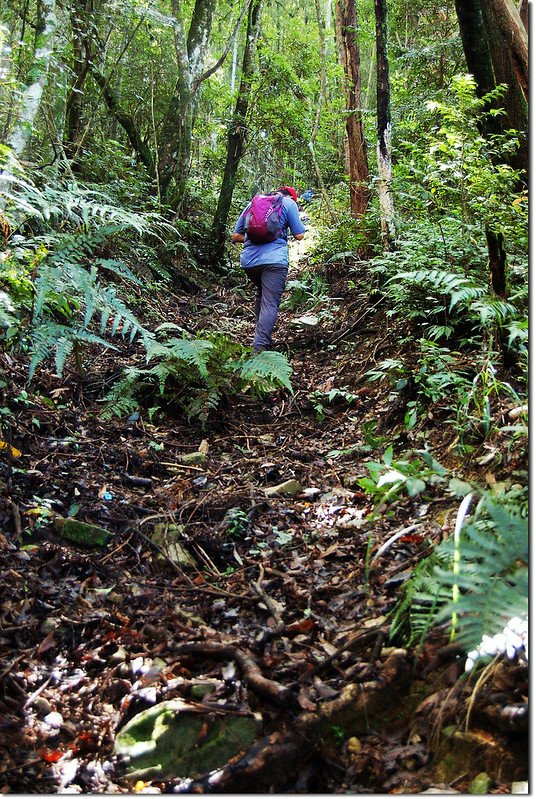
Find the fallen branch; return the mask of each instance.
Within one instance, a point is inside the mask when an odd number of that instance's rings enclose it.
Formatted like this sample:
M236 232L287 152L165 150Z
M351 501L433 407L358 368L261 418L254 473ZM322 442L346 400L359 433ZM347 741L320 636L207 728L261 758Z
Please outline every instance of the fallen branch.
M259 563L259 577L258 581L252 583L253 586L262 599L268 610L275 620L278 626L281 624L281 618L283 607L280 603L270 597L262 586L262 582L264 578L264 567Z

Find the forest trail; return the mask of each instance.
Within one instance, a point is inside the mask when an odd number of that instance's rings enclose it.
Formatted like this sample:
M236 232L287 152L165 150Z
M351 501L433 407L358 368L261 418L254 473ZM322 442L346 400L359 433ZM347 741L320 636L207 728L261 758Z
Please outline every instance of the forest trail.
M164 416L150 423L144 414L105 422L97 399L119 367L115 355L100 359L82 384L72 372L52 391L56 404L23 403L17 421L20 457L10 475L14 529L31 520L33 532L1 539L0 577L5 588L0 646L6 744L0 744L0 786L11 792L311 792L419 792L461 777L449 791L463 790L478 772L488 771L503 790L522 770L524 750L517 751L500 734L462 733L450 763L432 763L436 729L451 722L464 686L456 681L464 665L440 638L419 652L395 648L389 640L389 618L399 589L417 563L441 540L458 505L430 488L426 498L399 497L391 506L376 505L357 481L367 475L366 461L385 449L405 410L377 386L364 382L364 373L384 356L397 354L399 337L383 313L354 291L349 299L345 264L334 263L317 268L330 290L315 309L318 325L296 326L297 311L283 308L276 334L293 367L294 394L279 392L262 401L245 393L232 399L205 427ZM224 717L232 742L237 718L255 721L255 744L234 745L216 775L187 779L142 770L127 777L122 756L113 750L118 731L137 714L169 700L180 701L188 719L204 719L187 754L194 771L210 760L204 740L221 742L215 726ZM231 331L234 337L252 336L251 302L240 291L219 289L196 296L159 298L158 319ZM112 533L104 547L88 548L61 538L49 522L54 513L73 514ZM460 769L461 750L470 748L473 760ZM436 444L443 447L446 432L438 427ZM129 364L134 353L126 347L121 360ZM25 374L13 375L23 388ZM149 747L138 740L138 753ZM509 688L515 697L524 687Z

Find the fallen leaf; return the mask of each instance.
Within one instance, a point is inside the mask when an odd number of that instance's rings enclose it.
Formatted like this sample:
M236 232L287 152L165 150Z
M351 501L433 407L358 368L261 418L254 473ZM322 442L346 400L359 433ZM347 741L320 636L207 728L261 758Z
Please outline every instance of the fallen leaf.
M415 543L419 543L419 544L424 542L424 536L417 534L410 534L403 536L399 540L399 544L400 542Z
M8 450L12 458L19 458L22 454L22 452L0 439L0 450Z
M37 656L40 656L58 644L54 636L54 632L51 632L44 638L39 647L37 652Z
M300 706L303 710L312 711L316 711L317 707L316 703L311 700L309 696L309 689L304 685L300 690L298 696L298 702Z
M347 749L350 754L356 754L361 752L363 747L360 741L357 737L353 736L348 739Z
M40 750L39 755L43 761L49 764L56 763L60 760L64 753L58 750Z
M306 618L302 620L289 625L287 628L287 632L302 632L300 633L309 632L315 625L315 621L309 618Z

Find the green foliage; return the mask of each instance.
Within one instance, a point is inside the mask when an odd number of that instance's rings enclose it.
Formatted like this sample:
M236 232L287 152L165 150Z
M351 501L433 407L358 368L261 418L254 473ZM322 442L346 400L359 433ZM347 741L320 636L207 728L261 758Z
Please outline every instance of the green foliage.
M265 351L251 357L247 348L232 341L225 335L207 332L205 338L189 339L172 338L163 342L150 341L147 350L147 363L157 362L146 368L130 367L106 398L108 405L107 414L122 416L133 411L142 403L158 403L161 407L178 408L185 412L189 418L198 418L204 423L222 403L238 393L248 390L261 397L270 391L283 387L291 391L290 377L292 370L285 356L280 353Z
M520 189L520 174L505 163L518 146L518 135L511 131L505 134L485 137L479 132L487 114L501 111L485 111L491 102L498 104L505 90L501 87L483 99L476 96L474 80L470 76L460 75L453 78L447 99L433 100L427 104L430 115L424 155L421 141L405 142L403 163L398 167L395 181L400 205L411 219L399 222L399 245L396 252L380 254L374 261L374 269L391 303L390 313L410 319L428 340L456 341L461 346L478 346L480 342L501 332L516 359L523 359L526 353L523 326L527 311L527 200L525 191ZM485 228L503 237L508 255L508 270L511 292L508 302L490 292L488 258Z
M511 243L519 238L526 245L526 234L524 230L520 205L524 202L524 195L518 193L519 173L506 164L506 160L518 148L518 135L512 132L485 137L481 135L479 127L486 117L504 112L486 109L492 102L496 103L504 96L506 87L500 87L480 98L476 94L476 82L471 75L456 75L451 82L452 99L447 102L429 101L428 108L440 121L433 127L427 161L427 169L424 179L436 211L448 213L454 208L459 210L463 230L466 220L472 217L480 220L496 233L502 233Z
M108 196L73 183L38 186L23 174L22 168L4 151L6 157L2 179L15 190L3 193L6 204L6 215L13 229L24 231L11 235L7 256L0 265L0 284L11 302L11 310L5 320L10 326L10 339L18 332L19 344L25 344L26 337L21 326L25 316L30 316L30 380L39 364L54 353L56 371L61 375L67 358L73 350L79 353L81 345L94 344L110 346L103 336L120 334L131 341L139 334L145 339L146 332L135 316L118 296L116 287L103 282L105 277L140 284L139 280L123 262L100 254L114 237L127 231L138 236L150 234L158 236L171 228L157 215L132 212L113 204Z
M374 368L367 371L366 376L371 382L388 380L394 392L402 391L411 384L412 393L426 402L435 402L449 396L467 391L470 385L466 366L460 367L457 357L459 353L452 352L446 347L439 346L436 342L420 339L417 343L418 347L417 352L407 358L385 359Z
M335 194L334 209L336 216L336 221L329 219L323 221L319 218L317 223L319 235L311 250L310 259L312 263L323 263L339 254L353 258L359 253L371 246L375 240L375 225L372 212L360 220L351 217L347 209L348 201L348 186L344 183L334 189Z
M359 399L357 395L349 391L346 386L342 388L334 388L328 391L323 391L317 390L310 393L309 398L313 405L318 421L325 419L325 405L330 404L341 404L350 405Z
M492 636L503 628L509 619L516 616L525 617L528 611L528 542L527 491L520 488L513 488L501 495L484 492L470 521L462 528L459 547L460 558L459 571L454 570L454 539L450 538L439 546L430 557L421 562L406 585L393 619L392 634L403 635L410 644L422 638L432 626L450 623L454 613L457 620L456 638L468 651L480 642L484 634ZM453 587L458 586L457 599L453 599Z
M413 429L432 403L441 406L445 423L453 426L458 439L457 450L461 455L475 444L484 441L499 430L494 414L494 405L505 399L513 399L518 405L522 405L522 399L509 382L498 378L496 365L500 355L493 350L493 339L489 343L489 348L470 360L462 354L440 346L436 342L420 339L417 343L417 350L404 357L385 359L365 374L369 381L386 381L391 388L390 399L394 399L398 392L404 392L412 398L406 401L405 427L409 430Z
M292 386L290 380L292 369L286 357L281 353L270 351L263 351L242 363L239 373L241 381L249 382L253 390L262 394L278 388L282 386L292 392Z
M454 425L460 441L459 447L462 451L465 444L482 441L498 430L498 426L494 421L492 405L493 400L507 397L515 400L517 405L521 405L522 401L518 394L509 383L498 379L494 361L493 353L489 353L484 357L476 374L467 390L460 392L456 406L456 418Z
M328 295L328 287L325 278L321 275L314 272L305 272L298 278L289 280L286 284L286 295L282 303L282 308L290 310L311 310L317 305L327 299Z
M375 504L385 503L396 498L404 491L411 497L416 496L424 492L427 486L445 481L447 470L425 450L418 450L414 453L418 456L412 460L401 459L393 460L393 446L389 444L384 453L381 462L367 462L365 465L371 476L360 478L357 482L362 489L373 496Z
M250 519L247 513L238 507L232 507L226 513L224 519L226 533L232 538L242 540L250 525Z

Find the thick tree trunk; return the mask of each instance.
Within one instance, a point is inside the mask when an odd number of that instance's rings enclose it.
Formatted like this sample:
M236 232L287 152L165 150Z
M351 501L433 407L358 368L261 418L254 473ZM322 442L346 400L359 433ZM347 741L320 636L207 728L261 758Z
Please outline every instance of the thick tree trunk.
M499 103L506 110L506 121L499 118L498 123L505 129L510 128L520 132L521 140L519 149L509 162L511 166L524 171L524 183L528 182L529 158L528 131L528 64L523 59L523 50L522 45L516 50L513 44L516 38L513 31L509 32L504 30L504 20L495 14L495 5L486 0L480 0L485 35L488 42L494 76L493 86L500 84L506 84L508 88L504 96ZM521 19L518 14L518 27L525 31Z
M510 160L512 167L525 171L525 180L528 173L529 161L527 129L528 125L528 106L524 87L520 81L513 54L509 44L510 39L504 37L504 31L499 24L490 0L455 0L455 4L463 47L468 70L474 77L477 84L477 93L480 97L493 90L499 84L506 84L508 88L504 97L499 101L499 105L504 107L506 112L506 122L499 117L488 121L488 132L499 133L508 128L521 132L521 142L519 150ZM521 18L518 13L519 25L524 30ZM520 72L526 72L526 65Z
M529 70L528 45L528 35L519 11L511 0L482 0L483 10L485 14L490 11L497 25L510 56L511 62L526 100L528 100Z
M36 116L39 109L44 88L46 84L49 68L52 56L57 23L55 0L39 0L37 8L37 23L36 28L33 61L28 77L28 82L22 93L17 120L8 140L8 144L18 158L23 156L31 138Z
M391 187L392 180L391 139L390 93L388 53L387 55L387 7L386 0L375 0L376 39L377 95L378 177L379 175L378 187L380 207L382 236L384 249L393 249L396 235L394 217L394 205Z
M365 213L370 198L369 183L369 172L366 142L363 129L360 52L357 37L357 20L355 0L338 0L335 7L335 27L340 61L345 73L346 121L348 164L350 183L350 206L352 217L359 218Z
M227 137L227 156L218 203L212 226L213 248L213 256L215 264L221 266L223 259L225 244L227 237L227 222L234 192L239 165L245 149L248 134L247 123L247 114L249 106L251 90L251 82L256 70L255 56L262 15L262 0L253 0L249 9L246 40L243 58L240 84L233 118L229 127Z

